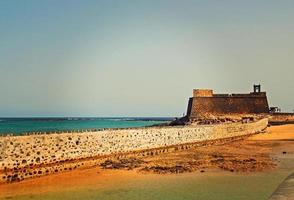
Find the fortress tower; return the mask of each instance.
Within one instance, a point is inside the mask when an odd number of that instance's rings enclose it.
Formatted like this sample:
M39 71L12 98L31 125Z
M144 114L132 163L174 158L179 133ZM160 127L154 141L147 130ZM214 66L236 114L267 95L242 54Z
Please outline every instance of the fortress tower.
M269 113L269 108L267 99L266 92L261 92L261 85L253 85L253 92L248 93L244 94L213 94L213 90L209 89L193 89L193 97L189 98L188 106L187 111L187 118L198 118L206 116L211 114L212 115L240 114L254 114Z

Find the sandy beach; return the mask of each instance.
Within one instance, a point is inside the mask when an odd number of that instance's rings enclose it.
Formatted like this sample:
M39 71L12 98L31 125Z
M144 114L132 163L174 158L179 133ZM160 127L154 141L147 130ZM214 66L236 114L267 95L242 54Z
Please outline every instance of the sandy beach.
M110 160L107 164L86 169L79 169L68 172L32 179L0 186L0 199L98 199L196 199L225 199L231 197L230 199L267 199L284 179L294 171L294 125L270 126L266 132L241 140L226 144L188 149L179 149L178 151L151 156L140 157L127 160Z

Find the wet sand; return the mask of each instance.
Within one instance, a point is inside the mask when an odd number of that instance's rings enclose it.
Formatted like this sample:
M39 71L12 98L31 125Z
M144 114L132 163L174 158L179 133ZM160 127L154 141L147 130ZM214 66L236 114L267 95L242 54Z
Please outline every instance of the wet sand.
M294 173L293 173L287 177L279 186L272 195L269 200L286 200L293 199L294 197Z
M99 166L87 169L79 169L72 171L4 185L0 185L0 199L117 199L235 199L268 199L280 183L290 174L294 172L294 125L284 125L282 126L273 126L267 129L267 133L252 136L244 140L222 145L205 147L199 147L186 150L180 149L174 152L140 158L142 162L130 170L124 169L103 169ZM175 170L170 170L176 167Z

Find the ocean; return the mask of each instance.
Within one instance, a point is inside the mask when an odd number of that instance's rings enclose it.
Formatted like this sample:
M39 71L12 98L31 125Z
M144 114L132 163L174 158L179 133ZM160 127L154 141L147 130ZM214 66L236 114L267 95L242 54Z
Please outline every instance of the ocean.
M140 127L153 125L167 122L172 120L174 118L164 117L139 117L131 118L127 117L111 118L89 118L69 117L67 118L0 118L0 134L12 134L18 135L22 133L35 132L43 132L66 131L70 131L90 129L113 128L119 128Z

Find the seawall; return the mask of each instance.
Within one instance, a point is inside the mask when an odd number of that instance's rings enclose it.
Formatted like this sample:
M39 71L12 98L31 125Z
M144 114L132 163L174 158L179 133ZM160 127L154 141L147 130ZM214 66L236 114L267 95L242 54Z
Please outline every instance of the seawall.
M214 125L201 125L178 127L153 127L132 129L108 130L94 132L76 133L68 133L40 135L18 136L9 136L0 138L0 183L18 181L29 178L70 170L84 166L85 163L92 166L111 155L115 155L119 156L125 154L136 152L143 154L145 149L162 149L177 145L189 144L226 138L243 136L257 133L265 129L269 120L265 118L255 122L249 123L230 123ZM165 150L159 150L160 152Z
M277 125L290 124L294 124L294 113L272 113L269 119L269 123L272 125Z

